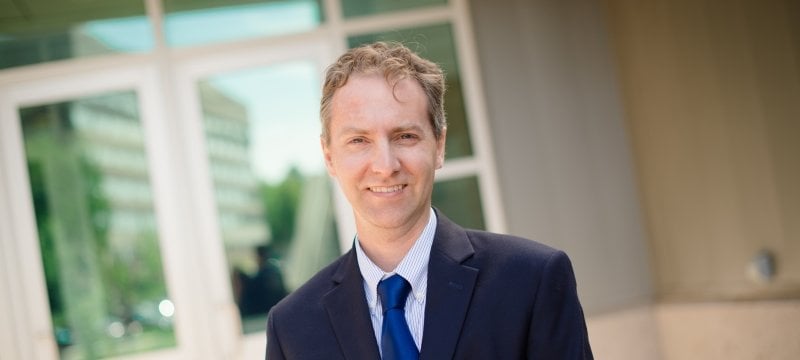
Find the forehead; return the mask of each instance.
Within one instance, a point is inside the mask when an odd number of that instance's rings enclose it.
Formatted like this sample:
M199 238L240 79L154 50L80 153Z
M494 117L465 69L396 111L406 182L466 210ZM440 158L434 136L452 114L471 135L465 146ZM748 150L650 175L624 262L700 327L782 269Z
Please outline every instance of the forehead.
M330 130L334 131L342 125L363 127L367 126L384 125L413 122L418 124L422 127L423 123L428 123L427 98L422 88L415 79L403 79L393 84L388 83L382 74L359 74L352 76L345 85L337 90L332 99L331 108L331 126Z
M373 100L377 99L386 100L393 100L408 105L408 103L416 101L423 101L427 104L427 99L421 86L414 78L402 78L398 80L387 80L380 72L372 72L368 73L356 73L351 75L344 86L336 90L333 97L333 101L344 99L351 101L356 100Z

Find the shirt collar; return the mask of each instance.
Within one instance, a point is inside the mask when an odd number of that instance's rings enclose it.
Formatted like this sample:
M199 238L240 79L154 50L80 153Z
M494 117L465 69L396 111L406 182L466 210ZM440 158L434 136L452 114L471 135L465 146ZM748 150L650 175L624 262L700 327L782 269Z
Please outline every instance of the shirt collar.
M374 310L377 302L377 284L382 280L395 274L399 274L410 283L415 300L420 302L424 301L427 289L427 281L428 265L437 222L436 214L431 208L428 222L417 240L395 269L391 272L385 274L366 254L361 247L357 234L355 241L356 254L359 267L364 283L367 301L370 310Z

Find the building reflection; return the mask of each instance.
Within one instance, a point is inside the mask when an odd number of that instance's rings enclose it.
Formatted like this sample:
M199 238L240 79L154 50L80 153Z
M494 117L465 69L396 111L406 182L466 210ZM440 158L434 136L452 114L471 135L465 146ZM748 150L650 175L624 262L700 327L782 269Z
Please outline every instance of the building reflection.
M267 313L272 306L340 253L334 215L331 187L320 158L318 167L295 163L297 158L315 158L319 149L275 139L298 136L313 140L318 134L318 118L288 114L284 98L269 97L270 92L295 87L312 90L312 94L297 94L303 108L315 103L316 81L298 85L298 79L287 75L293 71L310 72L315 69L302 63L247 70L231 74L223 74L197 83L203 114L209 165L213 181L218 220L231 277L232 293L240 312L243 333L265 331ZM277 176L269 177L263 173L265 168L276 169ZM305 153L294 158L285 156L287 152Z
M106 94L57 103L32 106L20 110L30 182L55 338L63 358L96 358L175 345L171 311L165 312L170 302L167 297L143 136L139 119L136 94L130 91Z

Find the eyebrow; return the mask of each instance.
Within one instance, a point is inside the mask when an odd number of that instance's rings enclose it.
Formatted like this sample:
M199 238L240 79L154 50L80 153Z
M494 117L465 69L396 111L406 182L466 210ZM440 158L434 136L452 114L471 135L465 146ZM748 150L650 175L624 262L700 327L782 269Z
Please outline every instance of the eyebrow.
M346 126L341 130L341 134L363 134L369 132L364 129L352 126Z
M424 132L424 129L422 128L418 125L408 125L404 126L400 126L396 127L392 130L393 133L406 132L410 131L419 132Z
M398 133L410 131L424 133L424 129L418 125L414 124L404 125L397 126L391 129L391 133ZM369 133L369 131L365 129L353 126L345 126L341 131L340 135L365 134Z

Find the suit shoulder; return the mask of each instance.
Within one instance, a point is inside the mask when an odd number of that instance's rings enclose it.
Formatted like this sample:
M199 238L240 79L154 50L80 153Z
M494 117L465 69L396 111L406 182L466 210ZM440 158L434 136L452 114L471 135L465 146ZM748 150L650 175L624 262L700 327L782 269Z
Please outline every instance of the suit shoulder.
M555 259L569 259L563 251L533 240L521 237L511 235L494 233L476 230L466 230L467 236L475 251L475 259L482 262L485 261L492 263L501 262L508 266L525 268L530 269L535 268L539 269Z
M528 256L541 256L547 258L557 253L561 253L562 251L537 241L517 236L477 230L466 230L466 232L471 244L478 250L491 252L499 254L507 254L522 253Z

